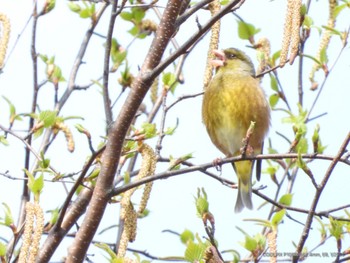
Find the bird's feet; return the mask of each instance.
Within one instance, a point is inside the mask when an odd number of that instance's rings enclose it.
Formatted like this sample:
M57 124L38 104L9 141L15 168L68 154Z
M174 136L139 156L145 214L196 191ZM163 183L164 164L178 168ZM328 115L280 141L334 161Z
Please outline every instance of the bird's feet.
M217 171L220 172L222 171L222 158L219 158L219 157L215 159L214 158L213 162L212 162Z

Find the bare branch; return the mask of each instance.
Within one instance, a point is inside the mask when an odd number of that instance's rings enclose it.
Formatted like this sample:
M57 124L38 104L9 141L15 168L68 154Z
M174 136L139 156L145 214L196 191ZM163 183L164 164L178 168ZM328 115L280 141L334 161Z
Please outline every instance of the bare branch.
M308 237L311 226L313 221L313 217L318 203L321 195L333 171L335 167L341 159L350 141L350 132L349 132L346 137L341 146L338 152L338 153L333 159L327 170L325 175L315 194L314 199L310 208L308 216L306 221L305 226L298 245L297 247L296 254L293 259L293 262L297 262L300 257L301 254L305 243Z

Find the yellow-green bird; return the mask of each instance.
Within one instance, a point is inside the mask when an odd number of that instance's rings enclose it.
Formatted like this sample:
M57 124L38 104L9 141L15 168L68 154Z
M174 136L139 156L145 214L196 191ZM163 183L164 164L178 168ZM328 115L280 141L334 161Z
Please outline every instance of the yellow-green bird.
M260 86L260 81L255 76L254 66L249 57L243 52L234 48L230 48L222 51L215 50L214 53L217 58L211 62L216 68L216 73L206 89L204 95L202 109L202 118L212 142L220 151L228 157L240 155L240 150L243 145L242 141L246 136L247 131L252 121L256 123L252 134L249 139L248 149L250 153L258 154L262 152L263 141L268 131L270 124L270 108L265 96L264 92ZM253 209L252 198L252 173L254 162L249 160L232 163L238 178L238 194L234 212L240 212L245 207L249 209ZM257 171L257 175L260 175L260 171Z

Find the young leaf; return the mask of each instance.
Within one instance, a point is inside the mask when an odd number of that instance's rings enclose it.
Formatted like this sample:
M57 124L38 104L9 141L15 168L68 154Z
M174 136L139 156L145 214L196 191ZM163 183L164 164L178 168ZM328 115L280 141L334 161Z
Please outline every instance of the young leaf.
M4 225L6 226L10 226L12 225L14 221L13 222L13 218L10 207L5 203L2 203L4 207L5 216L4 221Z
M281 210L275 213L272 219L271 218L271 223L273 227L277 227L278 225L279 224L280 224L286 212L286 210L284 209Z
M245 241L243 245L244 248L251 252L252 252L256 249L258 244L256 240L252 237L248 235L245 236Z
M180 235L181 242L184 244L188 244L191 240L193 242L195 239L193 232L190 232L192 231L186 229L186 230L183 231Z
M251 24L243 22L244 21L237 21L238 23L238 34L241 39L248 40L256 34L260 32L260 29L255 28L255 26Z
M7 248L5 244L1 242L0 243L0 257L5 257L6 256Z
M203 215L209 212L209 203L207 199L207 195L204 189L205 188L200 189L198 187L197 196L195 199L196 208L197 212L197 214L201 219L203 216ZM201 190L202 190L202 194L201 191Z
M290 206L292 202L292 200L293 194L286 194L284 195L280 198L278 202L281 204L288 206Z
M272 109L276 106L280 98L278 94L272 94L269 98L269 102Z
M44 127L47 128L53 126L54 122L55 123L57 115L57 113L56 111L52 111L46 110L48 111L44 111L40 112L39 117L38 117L40 121L42 121L44 123Z
M201 243L198 244L190 241L185 251L185 260L189 262L200 262L203 257L205 253L206 248L205 244Z

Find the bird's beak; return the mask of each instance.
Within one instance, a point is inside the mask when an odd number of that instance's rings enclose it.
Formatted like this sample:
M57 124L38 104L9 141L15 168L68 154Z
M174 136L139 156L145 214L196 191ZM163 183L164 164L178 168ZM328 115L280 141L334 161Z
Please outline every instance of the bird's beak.
M216 59L213 59L211 62L212 66L216 68L220 67L225 65L226 59L226 57L223 51L221 50L213 50L213 54L215 55Z

